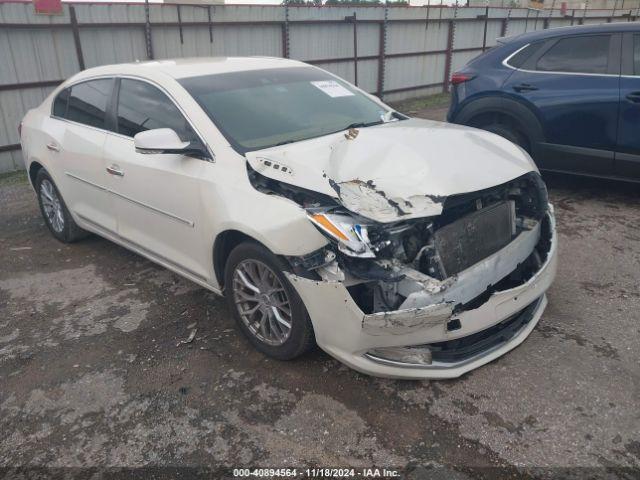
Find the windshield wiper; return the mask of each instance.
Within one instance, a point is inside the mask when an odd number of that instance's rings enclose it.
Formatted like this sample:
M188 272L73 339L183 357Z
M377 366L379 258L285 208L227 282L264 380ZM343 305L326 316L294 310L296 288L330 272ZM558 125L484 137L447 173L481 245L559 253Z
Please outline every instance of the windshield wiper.
M375 120L377 121L369 122L355 122L349 125L342 129L343 130L347 130L353 128L363 128L371 126L378 125L384 123L383 120Z

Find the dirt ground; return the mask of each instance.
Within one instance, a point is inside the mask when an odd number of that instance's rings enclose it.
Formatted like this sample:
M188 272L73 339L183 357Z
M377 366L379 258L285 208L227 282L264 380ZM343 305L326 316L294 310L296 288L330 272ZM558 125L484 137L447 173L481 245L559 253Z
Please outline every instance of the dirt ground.
M538 327L521 346L500 359L454 381L413 382L376 379L353 372L319 350L288 364L271 360L256 352L239 334L222 299L120 247L95 236L73 245L63 245L50 236L38 212L35 196L21 174L0 180L0 467L35 466L76 468L62 471L81 474L77 467L172 467L177 475L182 467L402 466L408 478L514 478L522 476L640 478L640 195L638 186L572 177L545 176L557 214L560 243L558 278L549 292L549 305ZM443 117L444 105L406 108L424 116ZM210 470L211 477L230 476L230 471ZM197 328L193 343L177 345Z

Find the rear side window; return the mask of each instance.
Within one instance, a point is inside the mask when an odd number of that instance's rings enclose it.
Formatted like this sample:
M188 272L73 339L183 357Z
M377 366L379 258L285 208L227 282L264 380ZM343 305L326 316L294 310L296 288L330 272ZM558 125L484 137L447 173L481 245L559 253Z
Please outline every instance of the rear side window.
M112 79L102 79L84 82L77 84L71 87L66 114L63 117L76 122L95 127L101 128L105 128L105 114L107 106L111 96L113 81Z
M636 75L640 75L640 35L634 35L634 74Z
M53 108L53 115L58 117L65 118L67 113L67 107L70 89L66 88L60 92L57 96L54 101Z
M117 116L118 124L118 132L124 135L132 137L138 133L147 130L161 128L172 128L183 141L195 141L197 137L185 118L172 101L159 89L145 82L127 79L122 79L119 92Z
M512 56L507 62L508 65L515 68L520 68L524 63L527 60L543 46L545 42L538 42L529 45Z
M608 70L608 65L609 47L611 35L598 35L596 36L584 36L564 38L560 40L544 54L537 62L536 69L542 71L605 74Z

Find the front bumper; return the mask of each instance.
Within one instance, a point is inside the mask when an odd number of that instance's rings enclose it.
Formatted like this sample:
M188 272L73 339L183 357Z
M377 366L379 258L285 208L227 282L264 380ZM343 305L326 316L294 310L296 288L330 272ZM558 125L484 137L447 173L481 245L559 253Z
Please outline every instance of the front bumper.
M452 302L442 302L416 308L410 308L382 314L364 314L341 282L317 281L288 274L289 279L305 304L313 324L318 345L329 354L354 369L374 376L405 379L454 378L489 362L511 350L523 342L538 322L547 303L545 293L555 278L557 266L557 240L553 215L548 218L550 229L547 256L540 268L528 281L516 287L492 293L485 302L476 308L456 313ZM431 345L437 352L429 365L396 362L376 357L368 353L375 348ZM456 329L447 328L452 320L456 321Z

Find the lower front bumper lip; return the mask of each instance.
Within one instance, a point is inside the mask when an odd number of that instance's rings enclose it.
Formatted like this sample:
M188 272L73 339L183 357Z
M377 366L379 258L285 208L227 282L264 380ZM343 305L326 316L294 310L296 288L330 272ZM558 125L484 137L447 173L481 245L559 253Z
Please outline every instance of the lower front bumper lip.
M505 334L500 330L494 334L495 340L490 339L492 344L483 349L477 353L467 355L463 355L461 359L456 361L439 361L435 360L428 364L420 364L397 361L377 356L367 352L364 357L377 363L394 367L407 368L418 368L424 370L451 370L460 369L490 355L495 351L499 351L504 347L510 345L513 340L517 338L525 331L529 325L545 308L547 301L545 295L535 300L535 301L520 312L517 317L518 327L512 336L505 339L501 337ZM512 349L518 344L517 343L511 346Z
M547 304L546 294L539 301L532 318L518 333L507 342L503 343L474 356L459 362L443 363L435 362L427 366L410 365L386 360L374 359L366 355L352 358L353 362L346 362L351 368L364 373L386 378L409 379L450 379L457 378L502 356L520 345L529 335L538 323ZM373 368L371 364L376 364Z

